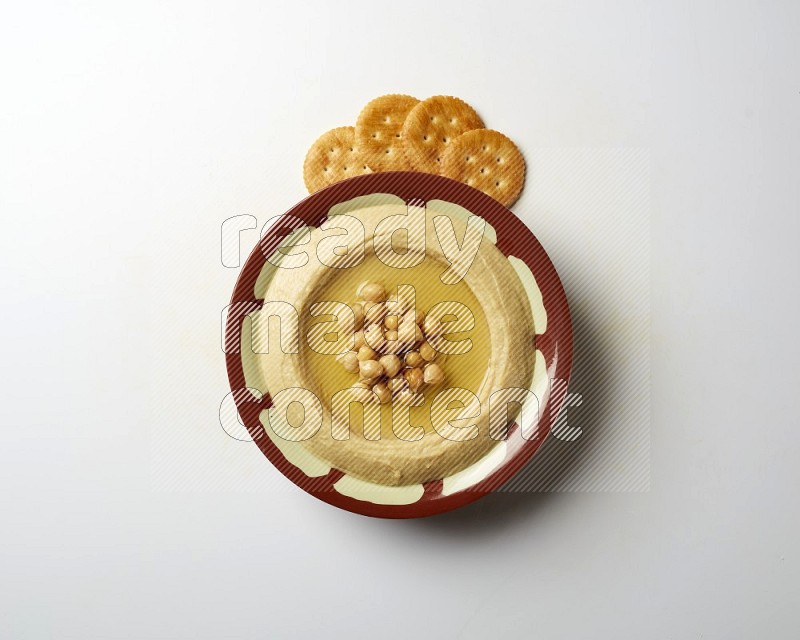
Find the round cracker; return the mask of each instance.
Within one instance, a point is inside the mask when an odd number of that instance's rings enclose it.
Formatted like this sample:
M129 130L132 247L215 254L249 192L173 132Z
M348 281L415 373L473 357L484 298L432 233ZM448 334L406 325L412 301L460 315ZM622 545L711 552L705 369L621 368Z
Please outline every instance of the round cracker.
M373 171L406 171L413 169L403 150L401 130L408 114L420 101L416 98L406 95L391 94L376 98L368 103L359 114L355 128L356 147Z
M476 129L462 134L450 144L442 157L441 168L442 175L458 180L482 191L508 207L518 199L524 185L526 171L524 157L514 142L504 135L496 131L487 129Z
M356 148L354 136L354 127L339 127L326 132L313 143L306 155L303 170L305 184L310 194L323 188L347 178L372 172Z
M414 169L431 173L439 173L441 157L448 146L455 138L470 130L483 128L484 123L472 107L458 98L450 96L434 96L421 102L412 109L405 120L401 133L405 154Z

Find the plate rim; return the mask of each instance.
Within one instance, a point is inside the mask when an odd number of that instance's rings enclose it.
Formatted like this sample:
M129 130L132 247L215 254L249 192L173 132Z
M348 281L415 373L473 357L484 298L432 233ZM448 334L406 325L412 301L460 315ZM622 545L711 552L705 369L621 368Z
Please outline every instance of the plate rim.
M565 290L550 258L533 232L510 210L486 194L465 184L439 175L416 172L385 172L357 176L334 184L304 198L284 213L272 217L277 219L256 245L241 268L232 294L225 325L224 348L229 384L239 416L259 449L282 474L303 490L328 504L366 516L404 519L430 516L462 507L498 489L518 472L536 453L550 434L550 428L563 407L572 368L573 340L571 316ZM541 292L547 316L547 328L543 334L536 334L533 349L544 350L548 378L563 381L556 394L549 388L544 407L540 407L539 427L534 437L525 441L495 469L474 486L446 495L441 493L442 479L423 483L424 493L418 501L404 505L380 504L356 499L338 492L333 486L345 473L334 468L325 476L309 477L290 462L266 434L259 418L261 411L271 406L268 392L258 400L247 391L239 345L244 318L260 305L254 295L254 284L266 260L290 231L306 225L317 226L326 218L331 207L357 197L382 193L394 195L407 202L442 200L458 205L483 218L495 229L497 236L496 246L507 256L519 258L529 267Z

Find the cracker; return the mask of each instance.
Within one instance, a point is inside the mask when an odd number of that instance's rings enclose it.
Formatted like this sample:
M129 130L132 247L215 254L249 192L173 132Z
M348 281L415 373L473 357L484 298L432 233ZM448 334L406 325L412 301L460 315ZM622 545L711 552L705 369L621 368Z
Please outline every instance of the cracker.
M470 130L483 128L484 124L472 107L458 98L450 96L434 96L421 102L412 109L405 120L401 133L405 154L414 169L430 173L439 173L442 154L451 142L460 135Z
M394 94L381 96L369 102L362 110L358 117L355 128L356 147L373 171L411 171L412 166L406 157L403 149L401 132L405 119L412 108L418 104L419 100L411 96Z
M476 129L462 134L450 144L442 157L441 165L442 175L458 180L482 191L497 200L505 206L509 206L517 200L523 188L525 179L525 161L518 147L506 136L496 131L485 129Z
M339 127L326 132L313 143L306 155L303 170L305 184L310 194L323 188L347 178L372 172L370 168L364 160L361 154L356 150L353 127Z

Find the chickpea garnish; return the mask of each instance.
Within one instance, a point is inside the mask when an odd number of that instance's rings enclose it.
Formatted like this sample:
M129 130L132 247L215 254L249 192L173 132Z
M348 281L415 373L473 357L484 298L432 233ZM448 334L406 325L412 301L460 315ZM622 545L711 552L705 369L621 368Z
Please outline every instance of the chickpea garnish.
M358 373L359 369L359 363L358 356L357 352L353 351L348 351L340 357L340 361L347 372L352 373Z
M377 395L379 400L381 404L385 404L389 402L392 397L392 393L388 387L386 383L378 382L373 388L373 392Z
M357 359L360 361L375 360L378 356L377 352L367 345L362 345L364 346L360 347L357 353Z
M383 375L383 366L376 360L362 360L359 365L359 371L361 378L366 379L378 378L379 376Z
M428 342L423 342L420 347L419 352L421 357L426 361L430 362L434 360L437 356L437 352L433 348Z
M372 390L384 405L394 397L403 402L416 403L422 397L420 391L426 385L438 385L443 383L446 376L441 364L432 363L439 356L428 339L440 333L442 326L438 320L427 317L424 311L411 307L411 300L386 303L388 294L384 286L377 282L367 281L360 284L356 293L357 301L351 305L355 318L354 348L336 357L346 372L359 375L352 388L357 391ZM393 313L387 316L390 306Z
M444 381L445 377L444 371L442 369L438 364L430 363L425 366L423 373L423 379L426 384L436 385L440 384Z
M388 330L392 330L397 331L399 323L398 316L396 315L387 315L385 319L385 325Z
M406 379L412 391L417 392L421 387L424 382L424 376L422 368L407 368L404 373Z
M390 378L395 377L402 367L402 363L399 357L393 354L388 354L381 357L379 360L384 369L385 374Z
M386 300L386 291L382 284L367 281L360 285L357 291L357 295L365 300L372 302L382 302Z
M410 367L420 367L424 365L425 361L422 357L418 351L411 351L406 354L405 359L405 364Z
M361 329L363 326L365 316L364 312L364 308L362 304L357 302L352 307L353 312L355 317L355 329Z

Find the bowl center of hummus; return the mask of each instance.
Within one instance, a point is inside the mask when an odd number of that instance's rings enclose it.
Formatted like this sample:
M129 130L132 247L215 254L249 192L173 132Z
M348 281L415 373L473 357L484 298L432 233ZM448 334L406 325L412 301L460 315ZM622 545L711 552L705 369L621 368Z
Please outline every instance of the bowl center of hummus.
M341 270L316 290L308 305L332 301L345 303L356 311L356 327L370 333L370 327L379 327L383 335L371 340L356 333L356 353L362 343L369 349L374 347L373 353L331 355L320 353L307 347L302 352L303 365L320 400L330 408L331 399L338 392L355 387L371 390L381 397L381 439L396 440L397 436L392 429L392 404L397 401L414 400L409 406L409 424L432 431L431 404L436 394L446 388L463 388L477 395L486 374L491 350L487 320L480 304L464 279L455 284L445 284L439 279L446 266L429 256L413 267L398 269L386 265L374 255L368 255L359 267ZM397 299L410 318L420 311L411 331L419 327L432 335L416 334L409 344L403 344L402 318L396 317L401 326L393 329L393 321L386 322L391 307L383 301L388 297L390 303ZM363 413L355 402L350 408L350 429L354 435L363 436ZM326 317L302 313L303 336ZM395 348L376 343L386 338L399 338ZM395 371L397 362L381 357L394 355L401 362L399 371ZM408 302L411 297L415 308L409 309ZM430 328L438 323L439 331ZM362 322L359 316L363 313L366 317Z

